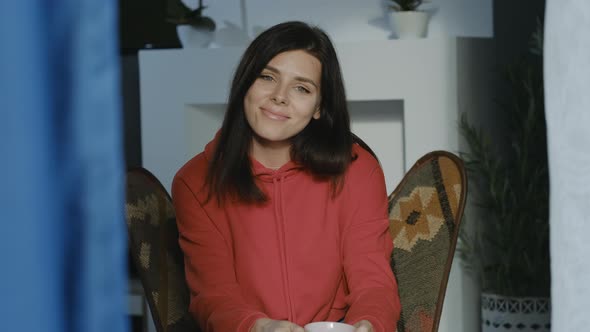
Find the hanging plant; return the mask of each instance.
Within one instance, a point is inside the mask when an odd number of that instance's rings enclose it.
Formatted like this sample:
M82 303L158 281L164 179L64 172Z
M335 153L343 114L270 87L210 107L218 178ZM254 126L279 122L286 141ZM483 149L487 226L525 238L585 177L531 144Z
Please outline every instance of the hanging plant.
M415 11L423 4L427 2L426 0L392 0L387 3L389 7L396 11Z
M166 21L176 25L188 25L209 30L214 31L216 26L214 21L209 17L203 15L203 10L206 9L201 0L199 0L198 6L195 10L188 7L180 0L167 0Z

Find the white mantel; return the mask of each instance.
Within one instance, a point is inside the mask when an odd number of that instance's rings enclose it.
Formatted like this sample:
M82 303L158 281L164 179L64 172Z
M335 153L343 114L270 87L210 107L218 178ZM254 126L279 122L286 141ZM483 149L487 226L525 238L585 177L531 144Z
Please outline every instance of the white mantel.
M371 145L381 160L386 176L388 191L392 191L405 172L420 156L430 151L441 149L457 153L459 146L457 124L460 106L470 108L477 104L476 98L487 95L478 90L479 77L475 80L471 71L462 69L457 63L478 63L482 45L486 40L455 38L426 38L428 39L371 41L336 44L351 107L352 129ZM168 189L175 173L185 162L201 150L218 128L221 122L233 72L244 49L238 46L234 48L158 50L148 50L139 52L140 72L142 155L144 166L155 174ZM441 332L470 332L477 316L477 306L464 291L465 279L456 261L451 272L440 328Z

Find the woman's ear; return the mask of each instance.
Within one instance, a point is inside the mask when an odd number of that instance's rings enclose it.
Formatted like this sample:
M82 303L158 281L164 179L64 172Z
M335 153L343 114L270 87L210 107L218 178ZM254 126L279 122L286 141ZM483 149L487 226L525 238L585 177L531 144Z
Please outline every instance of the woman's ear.
M321 110L318 108L314 113L312 117L316 120L318 120L320 118L321 114Z

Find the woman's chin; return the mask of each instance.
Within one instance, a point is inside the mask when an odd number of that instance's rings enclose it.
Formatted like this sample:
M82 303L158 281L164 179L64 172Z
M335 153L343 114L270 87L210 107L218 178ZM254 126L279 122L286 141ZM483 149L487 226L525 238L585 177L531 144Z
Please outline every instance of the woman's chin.
M256 134L254 138L261 146L268 147L278 148L283 147L290 147L291 143L290 137L283 135L279 133L271 133L268 132L260 134Z

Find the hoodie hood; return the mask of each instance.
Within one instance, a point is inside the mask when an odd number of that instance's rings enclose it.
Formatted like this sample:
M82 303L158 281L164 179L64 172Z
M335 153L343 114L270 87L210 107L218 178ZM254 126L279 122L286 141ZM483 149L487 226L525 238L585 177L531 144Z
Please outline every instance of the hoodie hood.
M294 175L299 172L303 171L303 165L302 165L291 160L276 170L267 168L261 163L253 157L249 156L250 164L253 174L258 180L266 182L273 182L273 180L280 179L284 180ZM219 140L220 134L220 130L218 130L214 137L206 146L204 151L207 162L211 161Z

